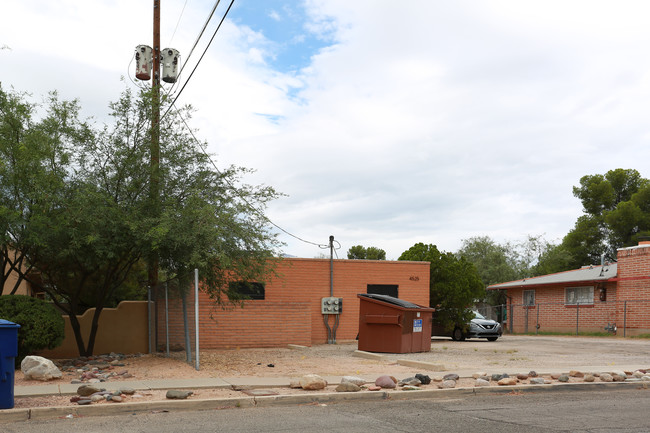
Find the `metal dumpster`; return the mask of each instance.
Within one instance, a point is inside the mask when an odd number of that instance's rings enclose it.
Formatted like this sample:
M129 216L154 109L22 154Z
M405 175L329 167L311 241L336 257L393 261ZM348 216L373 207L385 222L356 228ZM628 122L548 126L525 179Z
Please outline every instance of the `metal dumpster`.
M10 409L14 407L14 395L15 357L17 356L18 340L18 329L20 325L6 320L0 319L0 409Z
M358 294L360 303L358 349L371 352L394 353L428 352L431 348L431 329L433 309L408 302L401 299L385 295L373 294Z

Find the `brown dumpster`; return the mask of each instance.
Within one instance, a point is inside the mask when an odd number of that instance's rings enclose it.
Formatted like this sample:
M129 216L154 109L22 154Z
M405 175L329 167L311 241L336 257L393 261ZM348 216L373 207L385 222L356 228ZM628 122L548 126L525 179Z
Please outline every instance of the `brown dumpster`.
M371 352L394 353L428 352L431 348L431 336L432 314L435 310L431 308L425 307L386 295L372 294L358 294L360 302L358 349Z

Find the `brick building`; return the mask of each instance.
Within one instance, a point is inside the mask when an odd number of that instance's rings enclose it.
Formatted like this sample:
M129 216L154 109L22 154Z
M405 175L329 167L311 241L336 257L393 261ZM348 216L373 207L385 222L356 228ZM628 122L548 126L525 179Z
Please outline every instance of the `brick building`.
M618 329L618 333L624 335L636 335L650 333L650 241L643 240L637 246L619 249L617 255L617 263L586 266L580 269L503 283L489 286L487 290L505 290L508 301L506 327L513 332L524 333L539 331L576 332L593 332L613 329L614 324Z
M248 347L277 347L289 344L307 345L328 343L328 326L332 331L336 325L336 317L321 315L321 298L330 296L330 259L316 259L288 258L281 261L277 268L278 275L263 284L257 283L251 295L252 299L244 301L243 307L233 306L226 309L219 307L204 293L199 291L199 341L201 349ZM359 327L359 304L358 293L375 293L388 294L424 306L429 306L429 262L350 260L333 260L333 297L342 298L342 312L339 318L335 336L337 341L356 339ZM169 299L169 346L184 347L184 334L182 304L179 299ZM165 344L167 335L165 323L164 294L159 293L157 305L157 343L159 348ZM189 293L187 301L188 322L191 328L191 343L194 348L194 293Z

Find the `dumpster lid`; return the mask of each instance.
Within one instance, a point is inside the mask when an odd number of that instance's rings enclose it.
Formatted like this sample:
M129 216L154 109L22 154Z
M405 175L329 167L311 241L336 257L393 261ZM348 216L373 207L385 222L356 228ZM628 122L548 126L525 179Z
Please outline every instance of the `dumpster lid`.
M362 297L382 301L391 304L399 306L405 308L414 309L418 309L427 308L401 299L386 295L376 294L358 294L357 296L361 298Z
M20 327L20 325L9 321L4 319L0 319L0 327Z

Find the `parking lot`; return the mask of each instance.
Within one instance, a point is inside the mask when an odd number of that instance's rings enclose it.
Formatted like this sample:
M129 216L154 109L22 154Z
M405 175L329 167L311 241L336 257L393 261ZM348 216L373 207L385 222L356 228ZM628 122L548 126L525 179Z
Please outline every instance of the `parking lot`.
M530 336L505 335L495 342L476 339L458 342L445 338L433 337L431 352L418 354L408 354L409 359L419 359L444 365L446 369L473 369L492 370L498 367L505 370L520 369L551 370L593 367L601 368L607 366L613 369L625 366L636 366L636 368L650 368L650 340L613 337Z

